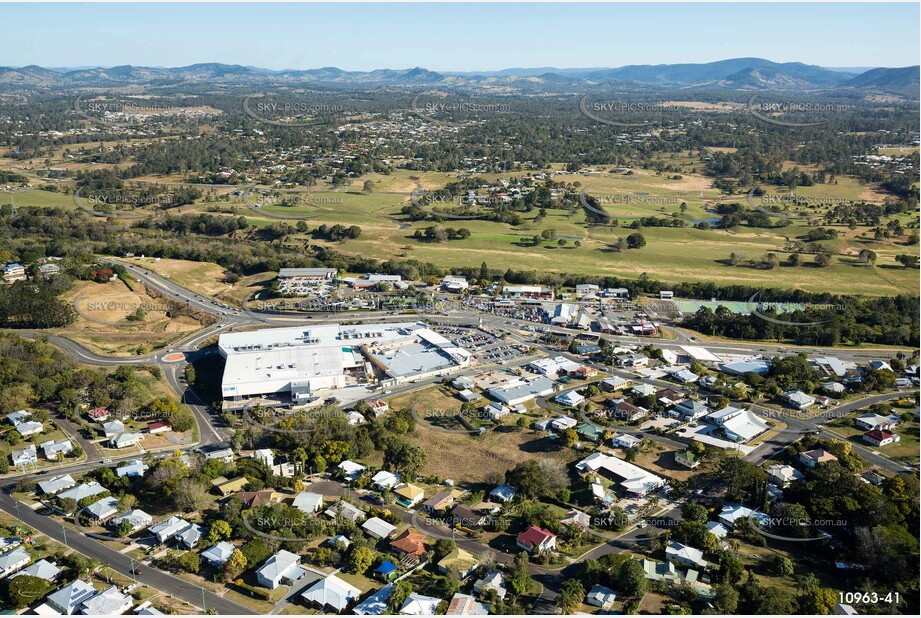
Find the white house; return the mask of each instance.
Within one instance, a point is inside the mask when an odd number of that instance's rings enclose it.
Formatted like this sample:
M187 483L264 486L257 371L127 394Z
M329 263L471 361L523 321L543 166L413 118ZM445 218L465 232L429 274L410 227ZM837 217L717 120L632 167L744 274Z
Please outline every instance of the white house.
M791 466L780 464L775 464L770 466L767 470L770 480L780 487L785 488L791 484L804 478L803 474Z
M703 552L697 549L674 541L669 541L665 551L667 560L675 564L691 568L707 568L707 563L703 556Z
M367 468L365 466L349 460L345 460L339 464L338 468L347 480L353 480L361 476Z
M437 608L442 600L434 597L425 596L414 592L409 595L399 611L400 615L408 615L431 616L436 614Z
M150 531L157 539L158 543L164 543L191 526L191 523L176 516L171 517L151 527Z
M93 586L81 579L76 579L46 597L45 602L51 609L62 615L72 615L76 613L84 601L98 594Z
M221 541L201 553L201 557L208 561L212 566L221 567L229 560L235 549L232 543L225 541Z
M13 551L0 555L0 579L1 579L15 572L29 564L31 558L28 552L25 548L20 546Z
M379 490L383 491L391 489L402 481L400 475L384 470L381 470L373 476L371 480L373 485Z
M376 539L380 539L389 538L396 529L396 527L377 517L372 517L363 523L361 527L367 534Z
M616 593L611 589L596 583L587 594L584 603L604 609L610 609L613 605L616 599Z
M571 407L579 406L586 398L574 390L569 391L566 391L556 396L555 401L564 406Z
M324 499L322 494L314 493L312 492L302 491L293 499L292 506L305 513L311 514L319 512L323 505Z
M641 439L629 434L623 433L617 435L612 438L612 447L627 449L637 447L642 441Z
M869 413L858 417L854 421L856 426L865 430L889 430L895 425L890 418L881 416L873 413Z
M734 528L737 521L741 519L753 519L758 522L764 522L767 516L762 513L739 504L726 504L723 507L719 516L719 521L730 530Z
M111 520L111 524L116 528L126 521L130 523L133 531L145 528L153 524L153 517L140 509L132 509L132 510Z
M80 607L80 613L84 615L93 616L110 616L121 615L127 612L134 604L132 597L119 591L118 587L113 585L91 597L83 602Z
M317 582L300 595L309 605L314 605L322 609L329 607L339 613L346 609L349 604L361 597L361 590L334 575L330 575Z
M784 400L792 407L800 410L804 410L816 403L815 398L799 390L793 389L784 392Z
M273 590L284 583L289 585L302 577L306 571L298 565L301 557L285 550L281 550L266 560L256 572L256 578L259 585Z

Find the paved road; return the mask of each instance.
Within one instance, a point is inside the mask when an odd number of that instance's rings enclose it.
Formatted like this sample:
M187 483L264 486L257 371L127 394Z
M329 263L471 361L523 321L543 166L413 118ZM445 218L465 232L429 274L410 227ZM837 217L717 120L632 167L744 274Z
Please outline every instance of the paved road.
M133 564L130 558L97 541L80 534L72 529L67 534L61 525L46 516L37 513L21 502L17 514L16 501L8 495L0 494L0 509L22 520L25 524L85 555L94 557L107 564L116 571L129 577L133 577L131 571ZM200 607L202 600L202 589L170 574L145 566L137 580L156 590L167 593ZM219 614L236 614L249 615L257 613L251 609L207 591L205 591L205 602L208 608L215 608Z
M849 442L854 450L867 462L892 472L902 472L910 469L870 450L863 446L847 440L841 435L825 427L828 422L875 404L906 396L905 391L872 395L848 402L809 417L800 415L796 411L785 410L779 416L777 411L756 405L751 406L752 411L766 418L779 418L787 425L785 429L763 443L744 458L749 461L760 465L807 433L818 431L821 437L832 438Z

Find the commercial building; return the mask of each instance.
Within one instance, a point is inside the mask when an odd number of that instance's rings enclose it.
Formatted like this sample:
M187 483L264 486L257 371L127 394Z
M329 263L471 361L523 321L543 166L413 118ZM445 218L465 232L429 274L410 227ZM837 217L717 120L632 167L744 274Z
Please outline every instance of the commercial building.
M638 496L643 496L665 484L664 479L629 462L601 453L595 453L577 463L576 468L582 473L595 473L601 471L609 473L618 479L621 487L631 494Z
M222 334L218 343L220 353L226 360L222 383L222 392L224 400L240 400L258 396L290 395L294 404L310 402L318 392L380 381L386 384L395 384L410 380L447 374L469 365L471 354L420 323L397 323L393 324L356 325L327 324Z

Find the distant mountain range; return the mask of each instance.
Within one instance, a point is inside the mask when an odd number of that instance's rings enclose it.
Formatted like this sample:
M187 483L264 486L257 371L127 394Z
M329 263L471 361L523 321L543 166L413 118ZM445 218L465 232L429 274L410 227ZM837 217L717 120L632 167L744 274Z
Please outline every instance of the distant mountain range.
M631 65L615 68L560 69L556 68L516 68L485 72L437 72L418 67L400 70L348 71L333 67L305 70L270 70L247 66L207 63L174 68L123 66L105 68L49 69L33 65L19 68L0 67L0 88L23 88L114 87L135 84L166 84L182 82L218 82L282 84L325 84L349 87L452 88L482 88L499 92L529 91L572 92L594 86L639 86L657 88L810 91L846 89L890 91L917 98L921 69L917 66L898 68L876 68L860 72L839 68L833 69L799 63L778 63L759 58L736 58L707 63L691 64Z

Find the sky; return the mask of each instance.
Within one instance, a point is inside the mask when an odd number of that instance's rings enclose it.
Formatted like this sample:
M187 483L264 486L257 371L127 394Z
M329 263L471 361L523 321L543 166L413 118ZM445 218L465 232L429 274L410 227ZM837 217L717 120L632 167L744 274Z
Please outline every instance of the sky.
M780 62L796 61L830 67L908 66L919 63L919 3L802 3L722 4L718 3L602 4L460 4L232 4L228 3L170 4L0 4L0 66L68 67L133 65L148 66L183 66L206 61L246 65L272 69L303 69L333 66L348 70L399 69L419 66L436 71L482 71L516 67L586 68L646 64L692 63L753 56Z

